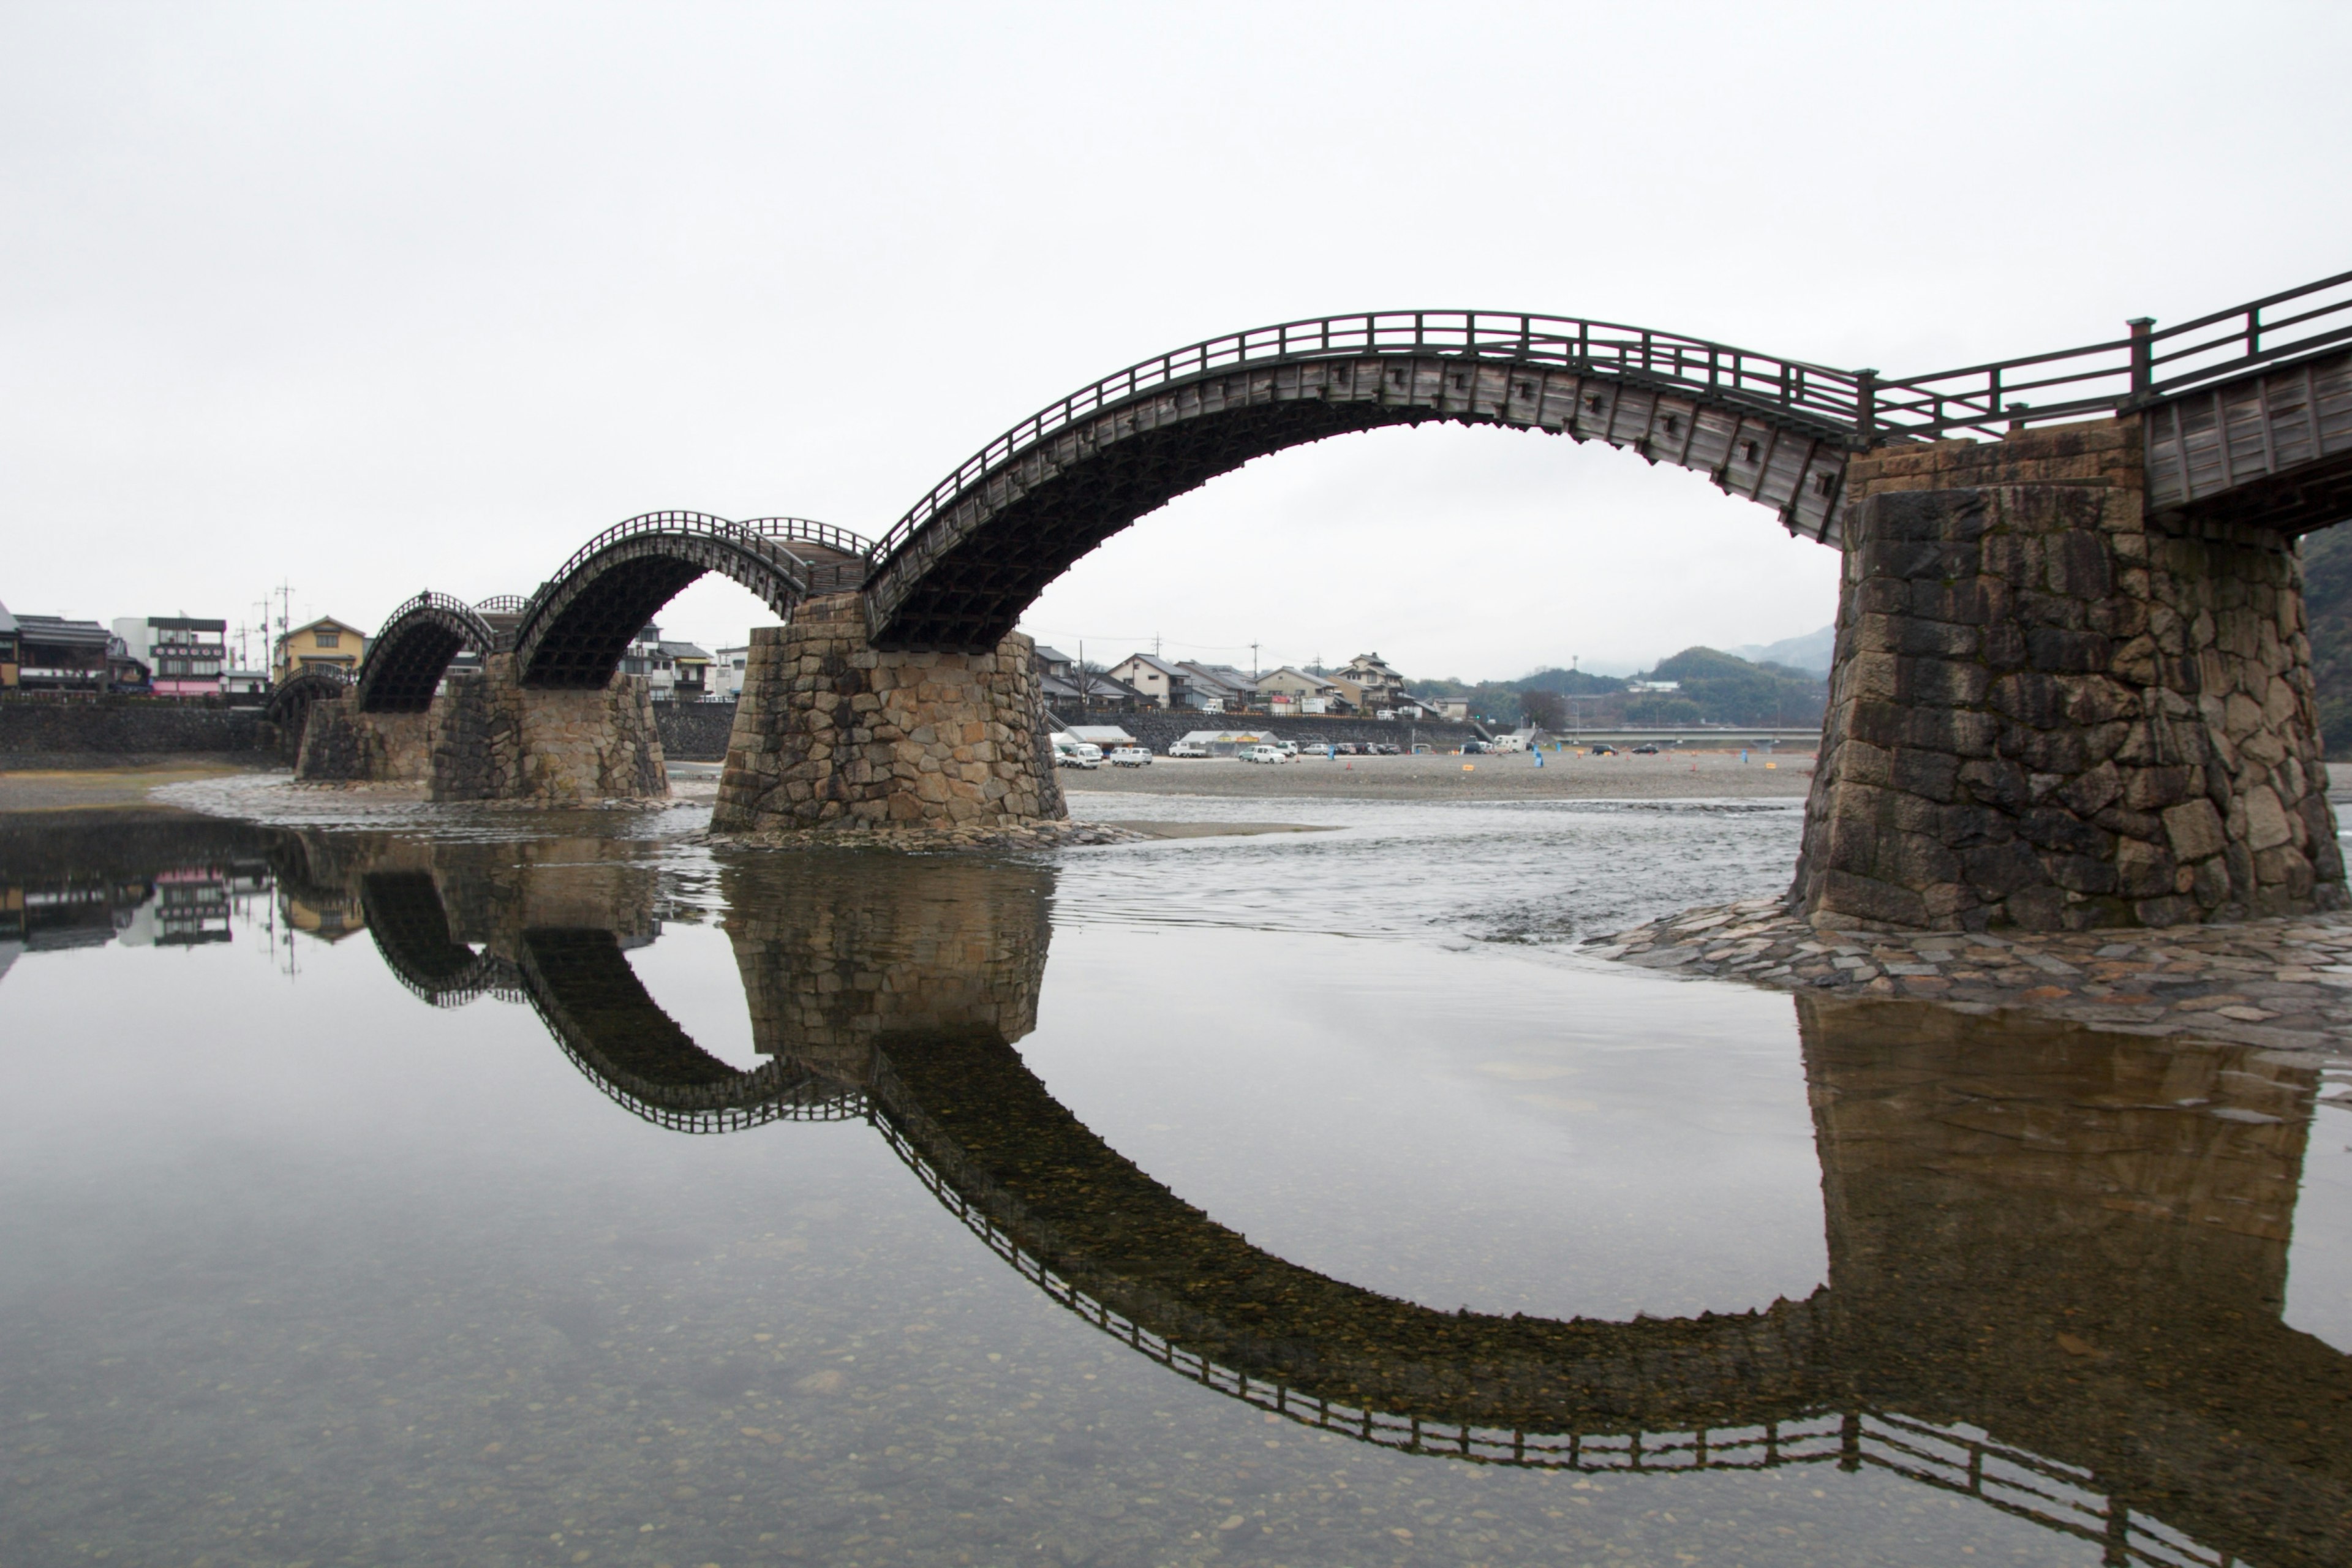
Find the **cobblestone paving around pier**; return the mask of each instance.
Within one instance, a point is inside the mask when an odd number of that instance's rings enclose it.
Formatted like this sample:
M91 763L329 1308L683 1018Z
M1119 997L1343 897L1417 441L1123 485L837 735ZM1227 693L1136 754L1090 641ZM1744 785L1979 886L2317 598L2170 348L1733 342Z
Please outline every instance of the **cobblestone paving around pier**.
M1854 997L1921 999L1974 1013L2016 1010L2142 1036L2184 1035L2274 1048L2315 1050L2352 1060L2352 913L2167 928L2019 934L1900 931L1809 923L1775 898L1691 910L1584 943L1592 954L1651 969L1741 980L1777 989L1824 991Z

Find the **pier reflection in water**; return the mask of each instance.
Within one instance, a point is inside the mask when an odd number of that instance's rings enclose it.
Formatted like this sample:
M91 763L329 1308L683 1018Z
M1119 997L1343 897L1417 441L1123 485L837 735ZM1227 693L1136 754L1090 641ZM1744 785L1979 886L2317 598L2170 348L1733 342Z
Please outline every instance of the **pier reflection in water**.
M1797 1023L1818 1164L1829 1274L1811 1293L1743 1311L1598 1319L1435 1310L1285 1259L1186 1201L1088 1128L1025 1061L1052 948L1053 872L1038 866L814 856L688 865L575 840L470 845L391 837L266 835L204 844L179 860L270 866L285 907L346 910L405 988L436 1007L529 1005L573 1066L636 1122L726 1152L790 1138L854 1178L880 1147L973 1239L958 1246L876 1202L855 1247L830 1249L820 1290L894 1319L796 1339L764 1300L719 1300L767 1265L818 1257L772 1222L802 1194L685 1193L697 1219L636 1243L660 1290L543 1312L583 1363L686 1331L707 1366L676 1369L734 1428L677 1460L677 1486L589 1468L534 1506L491 1430L606 1453L614 1424L664 1451L682 1441L652 1357L629 1378L561 1377L523 1413L505 1407L514 1353L376 1342L314 1314L298 1331L394 1364L370 1383L373 1399L426 1404L445 1430L419 1439L346 1404L341 1415L434 1502L381 1510L383 1554L564 1561L574 1549L698 1561L713 1551L1006 1562L1047 1544L1068 1561L1360 1561L1367 1552L1460 1555L1857 1561L1980 1542L2036 1561L2333 1563L2352 1549L2352 1368L2342 1351L2281 1321L2318 1076L2310 1065L2247 1048L2167 1046L1889 1005L1801 1005ZM57 1308L99 1299L59 1237L40 1235L32 1252L50 1266L6 1276L11 1401L157 1462L163 1442L204 1447L207 1465L84 1483L122 1489L233 1479L278 1510L338 1484L292 1455L248 1453L268 1394L237 1379L132 1438L95 1398L110 1379ZM710 884L751 1022L753 1067L706 1052L649 994L629 957ZM1053 1382L1111 1378L1125 1403L1026 1438L1097 1477L1092 1487L993 1455L973 1409L1030 1408ZM1108 1363L1030 1324L1027 1386L1000 1377L1008 1300L940 1250L992 1254L999 1278L1097 1331ZM250 1323L288 1363L242 1371L261 1390L331 1375L267 1306L301 1270L265 1255ZM584 1156L583 1194L644 1176L646 1149L576 1127L553 1139L543 1178ZM65 1557L72 1483L30 1444L40 1501L0 1494L0 1508ZM1251 1462L1171 1453L1264 1420L1276 1452ZM1257 1408L1172 1412L1141 1374ZM819 1216L872 1198L869 1181L814 1183ZM852 1391L878 1335L899 1397ZM507 1072L429 1085L428 1098L495 1097ZM87 850L79 885L142 885ZM843 1457L865 1468L849 1487L819 1485L814 1466ZM560 1212L508 1173L517 1219ZM719 1476L732 1500L716 1517L690 1507ZM1284 1432L1339 1447L1280 1458ZM704 1177L759 1176L729 1155ZM440 1257L439 1276L497 1265ZM598 1255L572 1270L634 1272ZM685 1319L724 1314L717 1339Z

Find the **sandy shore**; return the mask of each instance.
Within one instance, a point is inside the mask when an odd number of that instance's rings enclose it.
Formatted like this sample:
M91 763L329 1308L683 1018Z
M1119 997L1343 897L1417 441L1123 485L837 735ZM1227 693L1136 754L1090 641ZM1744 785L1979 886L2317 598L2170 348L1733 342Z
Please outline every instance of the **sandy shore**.
M1802 797L1810 786L1814 759L1808 753L1783 753L1770 761L1759 752L1745 765L1733 754L1591 757L1546 753L1540 768L1530 755L1312 758L1277 766L1247 764L1230 759L1156 759L1147 767L1060 771L1065 788L1092 794L1183 795L1245 798L1461 799L1465 800Z
M96 769L13 769L0 773L0 814L70 810L177 809L149 800L150 792L163 785L226 776L247 771L226 763L193 763Z

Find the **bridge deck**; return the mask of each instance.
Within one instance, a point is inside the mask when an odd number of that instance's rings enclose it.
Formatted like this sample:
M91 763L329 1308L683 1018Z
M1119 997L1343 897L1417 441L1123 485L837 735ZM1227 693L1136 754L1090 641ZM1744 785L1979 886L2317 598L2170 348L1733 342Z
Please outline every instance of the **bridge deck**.
M2291 533L2305 532L2352 517L2352 350L2169 399L2145 414L2147 503L2151 515L2256 522Z

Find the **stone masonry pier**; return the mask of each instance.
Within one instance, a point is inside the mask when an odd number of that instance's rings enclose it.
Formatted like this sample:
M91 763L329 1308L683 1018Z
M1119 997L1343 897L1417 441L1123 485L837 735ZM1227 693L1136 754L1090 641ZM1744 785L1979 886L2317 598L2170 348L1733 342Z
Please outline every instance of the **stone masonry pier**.
M660 799L668 794L666 767L645 679L617 674L599 689L541 690L520 685L511 654L495 653L479 674L454 676L425 712L371 712L362 710L357 691L316 703L306 726L295 775L301 781L423 785L429 799L562 806L617 800Z
M1013 633L986 653L877 649L870 643L861 595L844 592L803 602L788 626L755 629L711 829L719 833L760 834L812 830L848 832L919 826L944 828L1013 827L1066 816L1052 769L1029 637Z
M2000 441L1881 448L1851 463L1843 525L1844 560L1831 698L1793 896L1812 921L1960 930L2160 926L2346 908L2345 869L2325 788L2297 552L2290 537L2245 525L2156 526L2146 518L2140 424L2128 418L2045 429Z

